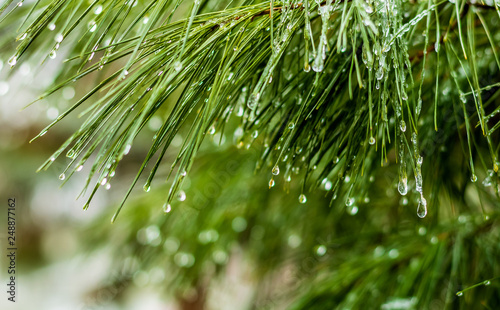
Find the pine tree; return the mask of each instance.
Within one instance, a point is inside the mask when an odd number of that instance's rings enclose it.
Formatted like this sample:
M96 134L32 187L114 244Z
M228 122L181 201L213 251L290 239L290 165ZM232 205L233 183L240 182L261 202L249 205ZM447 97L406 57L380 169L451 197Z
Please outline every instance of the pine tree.
M6 0L1 7L2 57L8 55L7 65L15 69L21 61L65 61L55 83L39 99L55 97L63 87L91 79L95 85L34 138L49 137L51 128L63 120L84 117L80 125L39 169L46 170L57 160L67 165L60 177L66 183L75 173L88 166L85 210L98 190L108 187L131 151L142 155L141 163L133 166L137 174L110 217L115 224L96 222L88 236L89 250L101 244L117 248L116 262L122 272L115 282L128 283L133 275L161 269L171 272L158 284L169 296L175 296L184 308L203 308L232 260L252 267L253 300L234 307L262 309L494 309L500 306L499 262L500 256L498 162L500 71L500 2L495 1L404 1L400 0L302 1L231 1L43 0L28 4ZM140 183L148 193L139 197L133 190Z

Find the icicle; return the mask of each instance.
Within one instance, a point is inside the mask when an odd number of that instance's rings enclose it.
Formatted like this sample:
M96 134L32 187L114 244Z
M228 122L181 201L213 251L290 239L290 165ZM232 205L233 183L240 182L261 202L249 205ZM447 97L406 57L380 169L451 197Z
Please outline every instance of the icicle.
M401 130L399 133L399 150L398 154L399 166L399 175L398 190L401 195L406 195L408 190L407 181L407 173L406 164L405 153L404 132Z
M427 202L425 198L424 198L422 194L419 200L417 210L417 214L420 218L424 218L427 214Z
M319 7L320 14L322 19L322 26L320 40L318 46L316 57L313 63L312 69L316 72L321 72L324 68L324 61L326 57L326 51L328 44L327 32L329 27L329 22L331 7L332 0L328 0L326 5Z

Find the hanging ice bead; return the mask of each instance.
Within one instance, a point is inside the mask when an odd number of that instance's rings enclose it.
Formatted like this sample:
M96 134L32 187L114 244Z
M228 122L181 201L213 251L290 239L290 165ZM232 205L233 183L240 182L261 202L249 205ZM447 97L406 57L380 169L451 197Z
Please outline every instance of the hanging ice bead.
M162 208L163 210L163 212L168 213L171 211L171 205L169 203L165 203Z
M402 178L401 177L398 183L398 190L401 195L406 195L408 190L407 182L407 178L405 177Z
M176 61L173 65L174 70L178 72L182 70L182 63L180 61Z
M330 5L331 1L327 1L326 5L319 7L319 11L322 19L322 26L319 44L318 43L317 53L316 57L313 63L312 69L316 72L322 72L324 68L324 61L326 57L326 50L328 42L327 41L327 33L329 24L330 12Z
M57 43L61 43L62 42L64 38L62 34L60 33L56 35L54 39Z
M252 93L247 103L248 108L252 110L256 108L258 104L260 97L260 93Z
M275 182L274 179L271 179L269 182L269 188L271 188L275 186Z
M307 199L305 195L303 194L301 194L298 199L301 204L302 204L306 203Z
M273 175L278 175L280 172L279 165L278 167L277 165L273 167L272 172Z
M346 206L350 207L351 206L353 205L355 200L354 198L349 198L349 196L346 200Z
M123 152L123 155L126 155L130 152L131 148L131 144L127 144Z
M401 120L400 123L400 130L403 132L407 131L406 130L406 124L404 120Z
M357 214L359 210L359 208L357 206L353 205L348 207L347 208L347 212L351 215L353 216Z
M424 218L427 214L427 202L426 200L422 195L419 200L417 210L417 214L420 218Z
M15 66L17 62L17 58L16 56L12 56L8 61L8 65L9 63L10 67L14 67Z
M474 174L472 174L471 178L471 182L475 183L477 180L477 176Z
M180 201L185 201L186 197L186 195L184 191L182 190L180 190L177 195L177 199Z

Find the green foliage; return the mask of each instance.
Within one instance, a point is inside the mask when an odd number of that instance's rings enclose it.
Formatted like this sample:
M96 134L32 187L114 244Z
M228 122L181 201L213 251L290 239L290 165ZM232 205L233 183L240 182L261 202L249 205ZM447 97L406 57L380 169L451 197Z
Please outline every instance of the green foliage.
M12 24L20 27L16 53L8 60L11 66L40 52L55 59L61 47L68 46L70 55L56 84L40 97L44 98L86 76L96 78L96 86L40 133L38 138L64 118L73 117L79 109L86 118L82 124L40 169L46 169L63 153L70 159L61 177L66 180L84 165L92 166L86 185L92 189L85 209L98 189L110 183L118 166L138 139L152 138L149 150L118 210L111 216L114 221L137 182L144 182L147 192L156 176L173 180L163 199L165 212L170 212L174 198L184 193L182 188L206 137L218 132L221 143L225 133L239 148L258 149L257 169L270 171L269 187L284 183L301 205L315 200L319 188L327 189L331 209L322 201L306 214L281 204L267 211L261 205L273 206L268 195L227 197L224 204L213 201L186 216L193 221L181 220L182 213L154 220L160 231L174 234L198 260L179 277L195 285L206 271L202 262L210 260L214 249L198 248L195 240L201 230L219 232L221 251L229 252L233 242L250 243L250 228L240 231L227 228L239 213L251 227L285 227L305 219L318 226L310 229L301 226L303 254L318 246L317 236L323 229L326 250L338 243L345 256L314 262L313 272L303 275L305 289L295 302L295 308L363 308L362 302L373 299L375 308L387 305L387 296L404 297L411 307L429 305L441 297L444 307L456 307L455 292L465 286L493 278L499 271L491 258L498 255L498 202L499 98L499 4L496 0L479 3L463 1L291 1L140 1L96 0L92 2L52 0L7 10L10 1L2 7L3 17L1 32L12 33ZM269 230L269 234L279 236L261 245L248 244L266 275L291 253L278 251L291 230ZM493 293L472 289L465 293L465 303L477 304L486 299L498 306L499 302ZM420 218L426 217L429 205L428 233L418 238L415 211ZM128 215L134 226L128 233L127 243L131 243L145 222L135 222L137 215ZM176 137L184 137L177 156L171 162L166 155ZM144 129L154 117L161 117L162 125L150 138ZM355 214L364 203L367 207L361 221L347 220L344 228L342 217ZM249 204L230 213L237 200L250 199ZM152 259L169 260L169 256L145 250ZM467 213L467 224L455 225L457 214ZM235 188L249 187L247 179L234 180ZM278 220L273 216L280 212L290 212L290 218ZM345 232L333 237L329 234L343 227ZM373 257L378 247L388 253ZM370 228L360 235L359 224ZM393 195L395 187L404 198ZM129 212L147 212L134 208Z

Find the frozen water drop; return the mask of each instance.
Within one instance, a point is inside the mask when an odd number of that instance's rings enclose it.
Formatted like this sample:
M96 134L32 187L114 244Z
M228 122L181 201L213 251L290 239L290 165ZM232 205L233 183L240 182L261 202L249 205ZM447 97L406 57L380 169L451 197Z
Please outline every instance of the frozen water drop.
M271 179L269 182L269 188L271 188L275 186L275 182L274 179Z
M353 205L355 200L354 198L349 198L349 196L346 200L346 206L350 206L349 207Z
M64 38L62 34L60 33L56 35L54 39L55 39L55 41L59 43L63 41Z
M427 214L427 202L425 198L423 197L421 197L418 204L417 210L417 214L420 218L424 218Z
M349 209L347 210L350 215L356 215L358 213L359 209L357 206L354 205L347 208Z
M472 174L471 178L471 182L476 182L477 180L477 176L474 174Z
M401 120L400 123L400 130L403 132L407 131L406 130L406 124L404 120Z
M182 63L180 61L176 61L173 65L174 70L178 72L182 70Z
M401 195L406 195L408 190L407 182L407 178L403 177L404 178L400 178L398 185L398 190Z
M123 152L123 155L126 155L130 152L131 148L131 144L127 144Z
M177 199L180 201L185 201L186 199L186 195L184 191L182 190L180 190L177 195Z
M273 175L278 175L280 172L280 170L278 166L277 165L273 167L272 172Z
M8 63L10 66L11 67L15 66L17 62L17 58L16 56L12 56L8 61Z
M169 203L165 203L162 208L163 210L163 212L168 213L171 211L171 205Z

